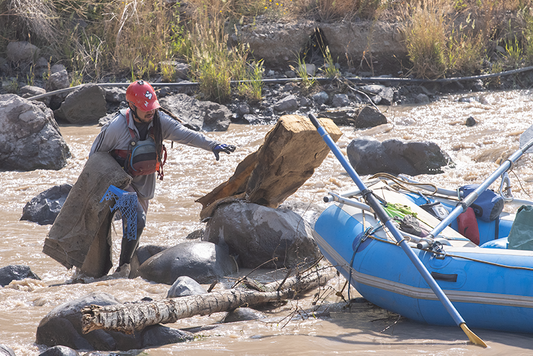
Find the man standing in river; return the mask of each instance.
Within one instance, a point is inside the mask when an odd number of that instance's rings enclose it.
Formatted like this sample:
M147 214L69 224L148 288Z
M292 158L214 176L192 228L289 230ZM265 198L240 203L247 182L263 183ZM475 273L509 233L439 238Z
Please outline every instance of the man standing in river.
M137 233L135 239L130 239L124 235L122 239L121 252L117 272L129 267L130 260L138 246L140 236L145 226L149 200L154 197L156 178L163 179L163 168L166 158L166 151L163 143L164 139L212 151L218 161L220 152L230 153L235 150L235 146L218 143L197 132L184 127L181 123L159 110L160 106L153 87L148 83L141 80L129 85L126 92L126 99L130 108L120 111L110 123L104 126L94 141L89 156L97 152L109 152L133 179L131 183L125 190L137 193Z

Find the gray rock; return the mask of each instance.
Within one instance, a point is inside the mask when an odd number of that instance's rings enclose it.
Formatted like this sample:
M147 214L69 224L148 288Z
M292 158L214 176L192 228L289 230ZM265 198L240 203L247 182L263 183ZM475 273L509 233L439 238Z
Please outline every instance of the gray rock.
M13 62L32 62L38 58L40 51L38 47L28 42L24 41L17 41L15 42L11 42L8 44L6 49L7 59Z
M0 134L0 169L28 171L38 169L61 169L67 164L67 160L71 155L70 151L60 132L57 122L54 120L52 111L46 107L44 103L35 101L29 101L13 94L0 95L0 127L2 127Z
M46 84L46 90L50 92L50 91L54 91L69 88L70 86L70 81L68 73L64 66L55 64L51 69L50 75ZM50 102L49 107L54 110L58 109L68 94L68 92L63 92L54 94L50 98ZM60 68L64 68L61 71Z
M288 78L295 78L296 76L296 74L294 70L289 70L285 71L285 76Z
M254 125L258 125L266 123L264 122L266 121L256 115L250 114L246 114L243 116L243 120L249 124Z
M356 118L359 111L352 107L341 107L343 108L329 109L319 112L318 117L323 118L328 118L332 120L337 126L354 126L355 124Z
M164 345L190 341L194 341L194 335L189 332L162 326L160 325L155 325L155 327L147 327L143 332L142 338L143 342L142 344L142 348L155 348Z
M179 276L187 276L201 283L212 283L213 281L236 272L237 267L232 257L228 254L227 249L209 242L201 241L181 243L166 249L150 258L140 265L138 272L141 277L150 281L172 285Z
M120 103L126 100L126 89L117 87L104 87L105 96L105 100L108 102L113 103Z
M117 112L113 112L115 113L107 114L103 117L101 117L98 121L98 126L104 126L107 124L117 116Z
M171 298L187 296L206 294L208 292L197 282L193 279L187 276L179 276L169 290L167 294L167 298Z
M34 72L36 77L42 79L44 74L50 72L49 63L47 59L43 57L39 57L36 62L35 65Z
M402 34L399 30L401 23L394 23L382 21L357 19L357 21L325 21L319 22L311 20L293 21L285 23L281 27L277 22L269 21L259 21L252 26L246 24L237 26L237 30L231 36L233 41L240 43L246 43L249 47L255 58L262 58L267 68L287 66L287 62L295 57L294 51L301 48L311 37L317 27L319 27L327 41L333 58L364 58L368 45L369 38L372 38L372 57L374 61L373 65L374 69L379 71L383 66L393 64L397 65L398 59L402 60L407 57L406 47L402 39Z
M413 176L421 174L436 174L443 173L441 167L453 164L450 157L444 152L433 142L405 142L393 139L380 142L372 138L367 137L363 137L354 140L348 145L347 152L350 163L360 175L365 175L383 172L394 174L407 174Z
M307 75L312 76L314 76L316 73L316 66L317 65L313 64L306 63L305 66L306 71Z
M14 350L8 346L3 344L0 344L0 356L16 356Z
M46 90L43 88L35 86L26 85L21 88L19 92L19 95L26 99L29 98L46 93ZM43 103L48 106L49 106L51 100L49 96L47 96L37 100L44 102Z
M421 93L415 96L415 102L421 104L426 104L430 102L429 97L425 94Z
M244 115L249 114L250 114L250 108L248 104L246 103L239 103L237 106L236 111L237 117L240 118L244 117Z
M375 95L371 97L371 101L376 105L380 104L382 101L382 97L379 95Z
M172 112L178 118L185 122L185 126L197 131L226 131L231 123L232 113L228 108L220 104L208 101L200 101L186 94L181 93L174 95L170 95L159 100L161 105Z
M24 206L22 216L20 220L26 220L38 223L40 225L53 224L63 205L72 187L71 184L66 183L46 190L35 197Z
M278 112L292 112L298 109L298 101L295 95L288 95L288 96L278 101L274 104L274 110Z
M70 87L70 82L67 70L63 69L64 70L53 72L51 73L47 83L46 88L48 91L52 91L57 90L68 88Z
M349 106L351 102L347 94L335 94L333 97L332 102L332 106L336 107L340 107Z
M240 307L228 313L224 319L224 323L232 322L252 320L256 320L266 318L265 314L253 309L245 307Z
M391 105L394 101L394 91L392 88L382 85L378 85L372 84L370 85L364 85L361 89L372 97L373 102L376 104L387 105Z
M160 252L168 248L168 247L153 245L143 245L138 248L134 254L130 264L130 271L129 278L135 278L139 276L139 266L151 257ZM117 213L115 217L116 219L118 214Z
M56 307L45 316L39 324L36 334L36 342L50 347L61 345L69 347L75 350L94 351L113 351L117 350L124 351L149 347L156 347L168 344L192 340L193 336L189 333L158 325L149 326L131 335L120 332L96 330L86 334L82 334L81 323L81 309L92 304L103 306L121 304L116 298L106 293L94 292L81 298L64 303Z
M360 88L360 89L368 94L373 94L375 95L380 93L385 87L386 86L375 84L368 84L370 85L365 85Z
M281 92L291 92L294 88L295 90L295 87L293 83L287 83L281 88Z
M312 95L312 97L313 101L319 106L324 104L328 101L329 97L327 93L323 91L322 91Z
M312 102L309 98L305 97L302 97L300 100L300 107L307 107L312 106Z
M77 356L80 354L75 350L66 346L63 346L59 345L50 348L40 354L39 356Z
M175 69L175 73L178 78L183 79L188 79L190 71L190 65L186 63L182 63L180 62L176 64Z
M364 106L359 112L355 120L355 128L366 128L378 126L387 123L387 118L377 109L373 106Z
M35 86L26 85L22 87L21 87L18 94L24 98L28 98L34 96L35 96L47 93L45 92L47 91L43 88Z
M263 268L290 267L306 261L313 261L321 255L316 244L307 229L305 221L297 214L287 209L275 209L256 204L240 201L219 206L215 211L213 216L207 223L203 239L221 245L226 244L229 248L231 254L237 255L241 266L247 268L255 268L266 262ZM269 261L276 256L277 261Z
M72 124L97 124L100 118L106 116L106 102L104 92L102 88L95 84L86 84L68 94L60 108L54 111L54 115L59 119Z
M475 126L477 122L476 121L474 118L475 117L470 116L466 119L465 124L468 128L469 127Z
M66 72L67 70L67 69L63 64L55 63L51 68L51 74L62 72Z
M144 245L139 247L136 251L137 258L140 266L142 264L151 257L165 250L170 247L151 245Z
M32 272L29 266L21 265L11 265L0 268L0 286L6 286L14 280L22 280L27 278L41 280L38 276Z

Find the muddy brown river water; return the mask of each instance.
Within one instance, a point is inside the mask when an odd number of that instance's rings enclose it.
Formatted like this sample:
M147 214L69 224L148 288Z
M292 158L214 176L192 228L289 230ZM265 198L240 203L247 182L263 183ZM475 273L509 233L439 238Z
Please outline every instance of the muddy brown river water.
M270 355L274 354L297 355L361 354L386 355L533 355L533 335L477 330L472 330L489 345L488 350L472 345L459 327L438 327L415 323L363 302L345 308L346 289L337 297L345 281L339 276L320 291L320 301L313 306L314 293L271 310L265 310L266 320L218 324L224 313L182 320L168 326L175 328L205 327L194 341L143 350L148 355ZM74 155L66 167L58 171L0 172L0 267L15 264L27 265L42 279L18 281L0 289L0 343L11 347L17 355L37 355L48 348L35 344L36 329L42 318L56 306L94 291L108 292L123 302L139 300L144 297L160 299L165 297L170 286L148 282L139 278L131 280L119 279L83 284L68 284L75 274L41 252L49 227L19 220L26 202L50 187L64 183L74 184L86 160L91 144L100 128L96 126L62 126L61 131ZM518 149L520 134L533 124L533 92L524 90L445 96L431 105L380 107L391 123L388 127L360 131L345 126L338 146L344 151L351 140L361 135L370 135L379 140L397 138L411 141L430 140L436 143L451 156L456 166L438 175L428 175L413 177L419 181L433 183L445 188L454 189L464 184L479 183L497 168L497 160ZM150 207L147 226L140 243L171 246L184 241L187 234L204 226L198 219L201 205L193 202L230 177L239 162L259 147L271 126L232 125L227 132L206 134L222 142L234 144L239 148L231 156L223 155L218 163L210 152L179 145L169 150L164 181L158 182L156 196ZM353 184L331 153L314 174L288 201L326 207L322 199L329 191L339 192L353 188ZM515 198L533 199L533 159L527 154L515 166L510 175ZM284 272L256 272L257 279L271 280L284 277ZM114 232L114 260L116 265L120 248L120 237ZM471 115L478 123L473 127L465 127L464 122ZM233 281L229 279L215 288L226 288ZM350 297L358 297L357 292L352 289ZM499 180L492 188L498 189ZM114 230L121 231L120 224Z

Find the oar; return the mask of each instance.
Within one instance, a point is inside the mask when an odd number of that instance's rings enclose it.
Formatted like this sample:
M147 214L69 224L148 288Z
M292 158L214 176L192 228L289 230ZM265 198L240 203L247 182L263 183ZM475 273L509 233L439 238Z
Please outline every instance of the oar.
M431 244L431 239L436 236L451 223L475 201L483 191L485 191L494 181L511 167L513 163L521 157L525 153L532 153L530 149L533 145L533 126L532 126L520 136L520 148L516 151L496 170L481 184L450 212L448 216L439 223L430 233L425 239L426 244L418 246L420 248L427 247L428 244Z
M313 114L309 114L309 118L321 136L360 190L363 197L369 206L371 206L378 218L388 229L394 237L400 246L438 298L455 322L465 333L471 342L479 346L487 347L486 343L469 329L461 316L417 256L412 250L376 198L366 187L356 172L346 159L330 136L320 124Z

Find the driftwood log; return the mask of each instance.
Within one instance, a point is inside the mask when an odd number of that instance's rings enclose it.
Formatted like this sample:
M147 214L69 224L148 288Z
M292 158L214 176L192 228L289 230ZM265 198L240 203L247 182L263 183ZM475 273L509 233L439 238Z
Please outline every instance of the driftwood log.
M92 305L82 309L82 330L84 334L100 329L123 332L127 334L131 334L151 325L170 323L176 322L177 320L197 315L207 315L218 312L230 311L242 306L251 306L280 301L295 297L295 293L303 293L324 284L336 275L336 271L332 268L318 271L310 272L303 276L298 276L285 279L281 282L274 282L264 285L263 291L257 291L233 289L200 295L165 299L159 301L127 303L126 304L105 306Z

